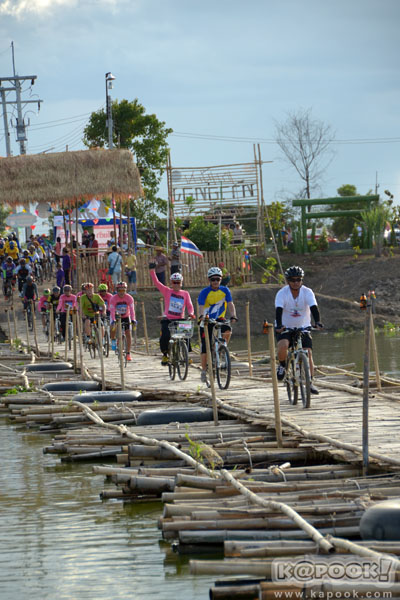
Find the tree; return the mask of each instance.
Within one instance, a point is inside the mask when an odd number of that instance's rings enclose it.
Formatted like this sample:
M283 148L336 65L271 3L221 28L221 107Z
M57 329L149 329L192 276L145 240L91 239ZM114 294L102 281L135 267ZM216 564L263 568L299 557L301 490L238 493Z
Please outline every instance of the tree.
M166 164L168 153L167 137L173 130L165 127L165 122L159 121L155 114L146 114L144 106L136 99L130 102L126 100L112 102L113 130L113 141L116 146L129 149L134 153L141 176L145 197L134 202L133 207L133 213L144 227L155 220L156 212L162 212L166 215L167 203L157 196L159 186ZM89 121L84 130L84 144L89 147L104 147L108 139L108 131L106 125L106 112L102 109L91 114Z
M331 228L334 234L338 239L345 240L352 235L355 226L358 222L357 217L351 216L340 216L334 218L332 222ZM351 184L345 184L340 187L337 190L338 195L342 197L348 197L360 195L357 190L356 186ZM340 205L340 210L345 210L349 209L354 210L359 209L360 211L365 209L365 203L362 202L358 203L344 203ZM328 209L331 210L338 210L338 205L334 205ZM372 194L372 190L370 189L366 195Z
M6 219L9 215L10 213L10 209L8 209L2 206L0 206L0 232L2 232L2 236L4 234L6 225Z
M217 251L219 246L219 236L218 238L219 231L218 226L212 223L207 223L202 216L197 216L192 219L189 229L185 230L184 235L188 237L193 242L198 246L200 250L207 251ZM229 235L226 230L222 230L221 246L223 250L227 249L229 246Z
M364 210L361 214L362 223L365 223L367 230L371 235L374 243L375 251L375 256L377 257L381 256L381 252L383 244L385 227L387 222L391 220L392 212L389 206L385 203L381 203L368 210Z
M289 113L285 123L275 123L276 135L275 140L289 162L295 169L305 184L304 194L306 198L311 198L311 190L328 166L334 154L330 150L330 145L335 136L331 126L312 118L311 109L299 109L298 111Z

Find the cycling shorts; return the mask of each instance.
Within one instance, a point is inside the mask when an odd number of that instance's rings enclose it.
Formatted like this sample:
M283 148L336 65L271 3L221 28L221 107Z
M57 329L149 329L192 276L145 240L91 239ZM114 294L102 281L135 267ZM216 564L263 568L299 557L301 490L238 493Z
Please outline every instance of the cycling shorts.
M206 353L206 349L205 334L204 327L200 328L201 334L201 353L204 354ZM224 333L228 331L232 331L232 327L227 324L225 324L221 326L221 333ZM215 324L209 324L208 327L209 337L211 343L212 336L212 332L214 325Z
M307 348L312 349L312 338L309 332L308 333L307 331L302 333L302 344L303 348ZM285 332L283 333L277 334L276 338L278 342L283 339L289 340L289 345L294 334L290 332Z

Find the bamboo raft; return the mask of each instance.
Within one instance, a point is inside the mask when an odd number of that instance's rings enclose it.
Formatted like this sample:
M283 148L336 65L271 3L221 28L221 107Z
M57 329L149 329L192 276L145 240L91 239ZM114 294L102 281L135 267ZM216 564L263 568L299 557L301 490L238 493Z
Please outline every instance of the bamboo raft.
M382 390L371 393L371 475L362 476L359 435L361 396L360 375L347 368L319 367L318 382L321 392L309 411L281 402L283 444L279 448L272 414L273 406L268 364L263 364L261 372L250 378L244 374L245 364L234 370L231 389L218 395L219 422L138 426L135 421L142 412L155 407L160 411L190 405L209 406L210 393L199 385L196 361L186 382L170 382L155 356L137 352L126 374L126 389L140 390L144 396L140 402L112 402L86 406L72 399L76 393L56 395L39 390L43 384L56 378L53 374L26 372L25 367L39 358L31 352L13 352L10 361L9 346L0 346L0 388L15 388L16 393L1 397L0 410L14 422L54 436L43 451L58 454L62 460L111 460L115 464L95 465L92 469L108 478L102 497L120 499L126 502L145 502L159 497L165 506L159 524L161 534L175 552L186 554L218 552L222 560L190 560L191 573L236 576L232 579L218 581L210 592L210 598L275 598L277 592L302 591L304 597L334 597L348 597L349 585L341 583L301 588L271 581L273 560L284 556L286 561L297 556L315 557L333 552L337 559L349 553L361 564L364 556L400 555L400 542L360 542L359 522L366 509L379 501L400 496L398 446L396 433L400 427L399 381L382 377ZM119 390L121 380L115 358L107 363L107 389ZM84 376L100 380L99 364L85 356ZM364 598L371 589L358 585L356 597ZM73 380L77 373L56 374L58 380ZM400 597L399 584L391 585L392 598ZM40 340L40 356L47 360L45 343ZM400 563L393 563L397 574Z

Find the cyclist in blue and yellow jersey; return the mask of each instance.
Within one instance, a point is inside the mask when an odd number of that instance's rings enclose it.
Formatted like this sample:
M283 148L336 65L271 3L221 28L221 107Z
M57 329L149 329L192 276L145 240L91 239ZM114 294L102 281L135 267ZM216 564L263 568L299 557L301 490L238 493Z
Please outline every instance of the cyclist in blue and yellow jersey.
M211 319L225 321L227 308L229 308L231 322L238 321L236 315L236 311L229 288L225 286L221 286L222 272L219 267L211 267L208 272L209 285L200 292L198 299L200 319L207 315ZM206 382L207 380L206 372L207 364L207 360L204 327L201 333L201 364L202 368L201 377L201 381ZM224 324L221 328L221 333L227 344L231 338L231 325ZM208 327L210 339L212 333L213 325L210 323Z
M6 242L5 246L5 250L6 254L12 258L16 266L18 264L19 252L17 244L14 240L10 239Z

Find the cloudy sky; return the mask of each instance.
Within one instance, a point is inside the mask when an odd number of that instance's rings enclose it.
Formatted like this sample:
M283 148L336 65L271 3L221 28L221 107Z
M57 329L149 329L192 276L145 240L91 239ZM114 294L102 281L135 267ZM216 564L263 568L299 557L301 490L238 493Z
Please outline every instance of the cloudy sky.
M218 0L0 0L0 76L12 75L11 42L14 41L16 70L19 75L38 75L35 85L24 92L23 99L41 98L44 102L38 115L33 104L26 106L26 116L32 122L28 132L28 152L75 150L82 148L82 131L90 113L105 105L105 73L111 71L116 78L112 95L114 99L137 99L175 131L169 140L173 165L181 167L246 162L253 159L253 143L260 142L263 159L274 161L263 168L266 201L270 202L302 189L301 180L280 158L280 152L274 141L274 123L284 121L288 112L311 107L313 116L331 126L336 134L333 159L322 180L320 194L332 197L340 185L351 182L361 194L375 187L377 177L380 193L389 188L400 205L400 105L399 50L400 0ZM0 120L0 154L5 155L4 128ZM20 153L12 130L12 148L14 155Z

